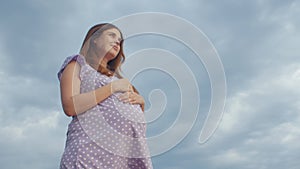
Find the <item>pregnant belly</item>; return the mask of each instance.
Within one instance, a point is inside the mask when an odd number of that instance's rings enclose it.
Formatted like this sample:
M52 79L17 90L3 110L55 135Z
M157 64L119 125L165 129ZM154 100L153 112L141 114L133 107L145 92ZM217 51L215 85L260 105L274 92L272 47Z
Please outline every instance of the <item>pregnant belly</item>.
M139 104L135 104L125 103L119 100L116 96L117 95L113 95L111 98L113 103L116 110L117 111L128 119L133 121L141 123L145 123L144 113L141 108Z
M99 104L100 107L99 107L102 112L103 110L104 116L108 115L109 116L114 116L116 117L121 116L128 120L139 123L146 123L144 115L144 113L141 108L139 104L133 104L125 103L119 100L117 96L118 96L119 93L115 93Z

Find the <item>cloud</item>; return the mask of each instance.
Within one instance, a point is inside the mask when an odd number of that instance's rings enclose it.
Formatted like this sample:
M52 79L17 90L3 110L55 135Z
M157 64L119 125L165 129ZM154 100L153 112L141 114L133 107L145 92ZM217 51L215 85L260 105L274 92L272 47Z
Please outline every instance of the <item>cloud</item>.
M205 155L209 162L212 168L242 168L269 168L297 168L300 164L296 159L299 152L299 144L297 143L300 137L299 92L300 79L299 77L300 63L287 65L283 68L266 72L262 75L256 78L248 89L238 92L228 99L225 113L220 125L215 135L206 145L200 146L193 144L194 148L192 147L184 151L178 151L184 154L199 151L206 152L200 155ZM278 76L271 76L275 74ZM200 162L198 165L201 166Z
M89 27L98 22L109 21L134 12L156 11L170 13L187 19L200 28L212 41L219 53L224 65L227 77L228 87L228 98L224 117L215 135L204 145L197 144L197 139L207 111L210 97L208 87L209 83L204 70L192 54L187 52L177 43L161 39L157 42L155 36L147 42L142 39L132 40L128 45L129 52L148 47L161 47L181 56L195 73L201 78L196 80L200 84L201 96L201 103L199 115L196 123L190 134L175 148L162 155L152 158L156 168L250 168L284 168L295 169L299 167L300 114L299 89L300 81L299 48L299 5L299 1L261 1L237 2L195 1L188 3L182 1L146 2L141 1L132 3L121 1L117 2L107 1L93 1L83 3L79 1L57 1L45 2L33 0L24 2L5 1L1 3L0 8L2 18L0 48L0 106L1 166L8 168L57 168L64 144L67 124L70 119L64 116L60 103L58 82L56 74L64 58L78 51L84 36ZM178 103L175 99L176 93L169 92L168 87L172 81L168 80L163 86L171 99L164 120L148 125L157 132L167 127L175 117L171 115L178 107ZM144 84L154 79L162 81L161 77L150 76L149 81L135 81L146 94L152 87Z
M296 15L298 10L295 8L300 4L294 1L290 3L280 4L261 4L257 17L261 19L255 23L256 30L250 34L239 33L234 29L228 29L238 25L240 29L246 28L238 23L232 25L228 24L224 25L228 33L223 35L222 39L215 39L216 45L225 66L229 91L226 106L226 110L220 126L214 136L204 145L197 145L194 139L198 137L194 129L189 138L179 145L171 152L169 158L178 158L188 155L190 159L185 159L177 163L175 162L174 166L183 166L193 168L199 167L210 168L298 168L300 165L296 158L298 157L299 149L297 142L300 136L299 131L300 127L299 122L300 117L299 110L299 49L296 47L299 42L299 31L294 30L298 24ZM238 44L240 38L246 39L245 43ZM219 31L214 30L218 36ZM196 125L196 128L201 128L201 126Z
M33 108L26 108L20 111L14 113L20 113L25 114L29 112L33 113L35 115L44 115L42 116L25 116L25 118L21 120L16 120L17 124L13 123L5 125L1 124L0 133L1 137L0 146L2 151L0 152L1 158L0 162L3 168L23 168L24 166L32 168L57 168L59 164L59 159L63 149L63 145L64 139L60 136L65 135L65 131L60 129L66 128L62 126L65 122L61 120L62 112L49 112L45 113L45 110L32 107Z

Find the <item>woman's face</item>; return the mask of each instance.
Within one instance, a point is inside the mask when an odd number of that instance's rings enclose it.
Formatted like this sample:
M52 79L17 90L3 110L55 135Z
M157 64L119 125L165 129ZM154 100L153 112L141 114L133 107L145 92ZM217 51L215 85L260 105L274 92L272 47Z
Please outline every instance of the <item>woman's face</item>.
M107 57L108 60L110 60L116 57L120 50L120 43L122 39L121 36L120 32L116 29L114 28L110 28L112 29L105 30L98 38L94 39L95 46L96 48L96 52L100 52L100 53L104 54L104 57Z

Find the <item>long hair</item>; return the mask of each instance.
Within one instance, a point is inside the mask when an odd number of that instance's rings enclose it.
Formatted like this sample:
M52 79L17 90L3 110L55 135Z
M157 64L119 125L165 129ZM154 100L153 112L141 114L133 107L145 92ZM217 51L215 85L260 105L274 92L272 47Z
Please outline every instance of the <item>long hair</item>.
M103 23L95 25L94 26L90 28L85 37L81 47L80 54L84 56L85 57L87 57L87 53L90 47L90 43L96 38L100 36L106 30L113 28L117 29L120 32L122 40L121 39L120 46L120 50L116 57L108 62L107 65L107 67L105 68L100 65L99 66L97 71L108 76L112 76L112 74L110 74L110 71L114 72L117 77L122 78L120 71L121 71L121 65L125 60L125 56L123 50L123 45L124 39L123 41L123 36L119 28L112 24L108 23ZM132 85L134 92L138 93L139 94L138 90ZM142 109L144 110L144 108L142 105Z
M103 23L95 25L94 26L90 28L85 37L81 47L80 54L84 56L85 57L87 57L87 53L90 47L91 42L96 38L100 36L106 30L113 28L117 29L120 32L122 40L121 39L120 46L120 50L116 57L108 62L107 65L107 67L102 67L100 64L97 71L108 76L112 76L113 75L109 73L111 72L115 73L116 76L120 78L122 78L120 71L121 71L121 65L125 60L125 56L123 50L123 36L119 28L112 24L108 23Z

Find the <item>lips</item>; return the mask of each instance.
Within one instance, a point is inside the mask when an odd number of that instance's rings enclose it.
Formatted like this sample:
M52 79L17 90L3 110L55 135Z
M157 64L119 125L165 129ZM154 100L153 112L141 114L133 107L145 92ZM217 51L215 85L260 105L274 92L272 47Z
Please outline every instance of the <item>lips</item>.
M114 50L118 51L119 49L119 47L115 45L113 47Z

